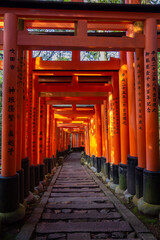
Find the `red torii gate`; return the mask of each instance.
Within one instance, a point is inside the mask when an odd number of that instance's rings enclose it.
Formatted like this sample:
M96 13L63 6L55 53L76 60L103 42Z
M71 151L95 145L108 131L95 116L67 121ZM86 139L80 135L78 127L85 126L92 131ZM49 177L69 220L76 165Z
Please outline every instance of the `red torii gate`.
M38 178L40 172L43 178L43 157L50 157L55 154L57 149L61 151L67 150L69 141L69 132L61 130L68 128L65 124L65 119L61 116L71 116L72 120L69 125L74 128L73 120L78 120L78 116L83 121L81 129L79 124L75 125L78 133L85 132L85 146L86 154L90 157L95 154L98 159L104 154L108 165L111 163L113 167L113 183L118 184L121 190L128 189L129 193L143 199L148 204L160 204L160 191L157 187L160 181L159 166L158 106L157 59L157 52L160 48L160 38L156 36L160 19L158 6L118 5L103 5L103 12L100 5L72 3L53 3L37 2L29 3L16 1L12 2L2 1L0 5L0 14L4 21L0 22L5 31L0 31L0 45L4 52L3 69L4 73L3 94L2 156L2 171L0 179L0 212L6 213L11 212L20 218L24 217L24 208L18 204L24 202L23 190L26 198L29 194L29 190L33 190ZM45 50L72 50L74 63L54 63L55 67L50 63L43 63L40 59L36 59L33 65L31 50ZM112 60L107 63L80 63L79 50L116 50L121 51L120 66L118 60ZM65 71L70 70L71 81L63 83L66 87L59 83L42 83L40 75L44 78L60 69L64 71L62 76L67 76ZM58 34L48 35L29 34L27 28L48 28L73 29L75 33L62 36ZM103 30L120 30L127 31L127 36L118 36L103 34L88 34L88 30ZM28 187L28 174L25 180L25 189L23 189L23 171L21 167L21 159L25 159L23 167L28 169L28 156L30 160L30 177L31 183ZM51 107L52 102L71 103L72 109L59 111ZM95 104L95 110L77 110L76 104L88 102ZM80 71L84 70L86 80L88 75L98 79L90 85L85 82L81 83ZM138 21L144 22L145 27L145 35L142 26ZM17 215L18 210L22 208L22 215ZM59 125L60 115L63 119L62 125ZM91 121L86 123L83 117L87 117ZM118 181L118 169L120 165L120 172ZM137 179L135 183L135 166ZM20 193L18 186L20 182L21 188ZM126 180L126 168L128 173L128 177ZM103 78L103 84L98 82ZM110 77L110 84L106 76ZM141 190L144 183L144 191ZM133 55L135 51L135 62ZM104 68L106 64L108 69ZM137 188L135 192L135 184Z

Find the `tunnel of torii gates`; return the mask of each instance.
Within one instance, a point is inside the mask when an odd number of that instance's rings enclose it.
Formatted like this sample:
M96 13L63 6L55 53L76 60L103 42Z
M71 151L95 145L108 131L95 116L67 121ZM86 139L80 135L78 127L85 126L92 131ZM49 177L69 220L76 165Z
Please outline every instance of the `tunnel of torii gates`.
M0 1L0 27L4 30L0 32L0 45L3 50L4 56L1 66L3 70L3 94L2 139L2 157L1 161L2 167L0 179L0 214L2 221L15 221L23 217L25 212L22 202L28 198L51 167L52 159L65 154L70 148L77 149L85 149L85 156L88 161L94 164L98 170L100 163L104 163L106 177L112 180L123 191L127 189L130 194L136 196L137 202L142 201L151 206L160 205L160 181L159 148L158 105L157 58L157 52L160 48L160 39L158 35L160 28L160 6L146 5L107 5L84 3L70 3L40 2L30 3L26 1L13 3L6 1ZM44 61L40 58L32 58L32 50L61 50L72 51L72 61ZM112 58L108 61L93 62L89 61L80 61L80 50L109 51L120 51L120 59ZM28 29L68 29L73 31L67 32L41 33L29 32ZM108 30L105 32L99 32L95 30ZM8 215L12 216L8 220L6 220Z

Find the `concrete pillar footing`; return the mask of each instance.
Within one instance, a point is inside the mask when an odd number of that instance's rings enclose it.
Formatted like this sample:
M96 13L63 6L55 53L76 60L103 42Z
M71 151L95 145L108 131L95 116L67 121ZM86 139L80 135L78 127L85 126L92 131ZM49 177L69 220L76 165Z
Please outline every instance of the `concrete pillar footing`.
M120 189L120 188L119 184L115 189L115 193L119 195L124 195L124 190Z
M160 205L152 204L150 204L144 201L143 198L141 198L137 201L138 205L137 203L138 210L144 213L145 214L153 215L154 216L159 214L160 212Z
M25 208L23 204L19 204L18 210L17 208L15 211L4 213L0 213L0 222L3 223L14 223L24 218L25 214Z
M128 189L124 191L124 196L128 203L131 202L132 198L133 200L133 195L131 195L128 191Z

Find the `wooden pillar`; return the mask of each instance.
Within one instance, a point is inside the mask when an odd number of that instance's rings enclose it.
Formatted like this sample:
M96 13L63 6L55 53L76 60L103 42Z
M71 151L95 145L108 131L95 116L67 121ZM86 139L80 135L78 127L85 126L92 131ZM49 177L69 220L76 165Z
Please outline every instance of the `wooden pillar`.
M24 68L23 63L23 49L20 45L18 48L18 61L17 72L18 70L17 77L17 163L16 170L19 171L20 176L22 174L21 169L22 151L22 129L23 111L23 72ZM19 21L19 30L23 29L23 22Z
M110 109L111 113L110 122L111 120L110 127L111 145L111 157L113 172L113 183L118 185L119 181L118 166L120 162L120 137L119 118L119 84L118 73L115 72L112 79L112 95L110 95L110 100L109 98L110 104Z
M110 120L109 103L109 92L106 97L106 100L104 100L103 108L104 108L103 112L104 112L103 116L104 120L104 129L105 145L105 154L106 162L104 172L107 179L110 179L110 168L111 156L110 152L111 147L110 143L111 141L110 132L110 128L109 123L110 125Z
M159 152L159 136L158 113L158 92L157 69L157 24L156 19L148 18L145 23L145 52L144 57L145 61L145 114L146 120L145 118L146 138L146 170L144 170L144 201L153 204L160 204L160 187L159 189L160 181L160 176L159 169L160 171Z
M120 52L120 56L121 64L119 72L119 94L120 112L120 131L121 149L121 163L126 165L127 163L127 157L129 153L129 136L128 117L128 96L127 77L127 69L126 56L126 52Z
M128 116L128 92L127 73L127 69L126 52L120 52L120 60L119 81L119 96L120 116L120 132L121 152L121 162L119 168L120 168L119 181L119 186L122 191L126 190L127 186L127 157L129 153L129 135Z
M57 146L57 136L56 138L57 134L57 122L55 118L53 121L53 152L54 158L56 156Z
M11 223L15 220L12 214L11 221L9 216L5 215L4 217L5 213L17 211L15 210L19 208L19 189L18 176L16 173L16 163L17 135L16 131L17 111L17 16L13 13L5 13L4 16L3 48L4 53L3 66L3 75L4 79L3 84L3 92L2 107L3 105L2 114L2 159L1 161L2 165L2 169L0 179L0 200L0 212L2 212L6 223L9 220Z
M4 52L4 57L3 62L4 66L3 73L4 77L3 86L3 94L2 125L2 176L6 177L16 175L16 157L15 153L16 149L16 129L17 107L17 44L17 38L16 34L17 30L17 16L11 13L6 13L5 15L4 22L5 26L4 31L4 44L3 48Z
M96 133L97 149L97 157L101 157L102 155L102 137L101 122L101 106L100 104L96 104L95 107L95 129Z
M46 157L49 157L49 131L50 125L49 127L50 119L50 105L47 105L47 109L46 120Z
M33 77L32 88L32 162L34 165L35 167L37 164L38 156L37 152L38 148L37 140L38 142L38 77L36 76Z
M32 127L32 53L31 51L27 51L27 80L28 84L27 88L28 96L28 102L27 106L28 108L27 113L28 111L27 122L27 156L28 156L30 161L30 165L32 165L33 164L32 159L32 150L31 146L32 140L32 135L31 131Z
M50 155L51 151L51 107L53 106L49 105L49 133L48 146L48 157L52 156Z
M108 116L109 118L108 114L109 116L108 101L109 103L108 95L105 101L104 99L103 110L104 115L103 113L104 121L104 130L105 146L105 152L106 162L109 162L109 145L108 130Z
M43 130L44 132L43 123L44 108L45 104L44 99L45 98L39 97L39 116L38 120L39 118L38 134L38 151L39 149L38 154L38 162L39 164L43 164L43 160L45 156L44 154L44 150L43 143L44 143L43 139L44 135Z
M127 187L128 191L131 195L135 195L136 191L135 180L135 169L138 163L137 156L137 137L136 118L136 110L135 91L135 85L134 64L134 53L132 52L127 52L127 66L128 86L128 109L129 129L129 142L130 154L128 155L127 162ZM128 35L129 37L133 37L134 31L133 33L133 28L129 29L128 30Z
M135 49L135 78L136 108L136 117L137 137L137 149L138 161L138 165L136 168L136 196L139 200L143 195L143 171L146 166L146 149L145 128L145 104L144 75L144 50L142 49ZM143 33L143 23L141 22L135 22L134 27L134 32L141 34Z
M101 121L102 125L101 123L102 133L102 155L104 158L106 154L105 151L105 138L104 123L104 106L105 105L101 104Z
M42 101L44 101L43 108L43 125L42 138L43 140L42 145L42 149L43 157L44 159L47 155L46 154L46 136L47 122L47 107L45 99Z
M90 157L90 142L89 129L89 122L87 125L87 139L88 153L87 153ZM81 143L81 145L82 145L82 144Z
M134 70L133 66L134 60L134 56L133 52L127 52L127 66L128 72L127 70L128 78L128 109L129 127L129 140L130 156L137 157L137 142L136 125L136 112L135 95L135 87Z
M28 83L29 85L28 81L29 79L27 77L27 71L26 54L27 54L25 50L24 52L23 67L23 107L22 112L23 110L22 125L22 159L26 158L27 156L27 128L28 112Z

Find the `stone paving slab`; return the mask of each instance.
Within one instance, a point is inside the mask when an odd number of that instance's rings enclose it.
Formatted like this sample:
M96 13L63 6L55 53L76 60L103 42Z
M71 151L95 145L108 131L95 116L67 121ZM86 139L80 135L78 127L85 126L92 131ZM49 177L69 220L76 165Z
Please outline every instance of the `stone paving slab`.
M91 184L95 184L95 182L93 181L84 181L78 180L80 181L75 180L77 181L56 181L56 184L86 184L90 185Z
M125 232L131 232L132 230L130 226L127 222L123 221L117 223L115 221L113 225L113 221L109 221L107 222L77 222L79 223L61 222L54 223L46 222L39 222L36 228L36 233L53 233L64 232L68 233L83 232L114 232L118 231Z
M90 239L90 234L88 233L71 233L73 234L68 234L67 239L68 240L90 240L91 238Z
M105 196L104 193L90 192L78 192L80 193L76 192L72 192L60 193L53 193L53 192L52 190L51 197L59 198L60 197L103 197Z
M76 202L74 201L81 202L92 202L96 201L103 202L108 200L108 198L106 197L87 197L89 196L81 197L83 196L79 197L75 197L71 196L73 197L55 197L57 198L50 197L48 200L48 202L63 202L72 201Z
M61 233L63 234L61 234L57 233L59 234L55 233L57 234L49 234L47 239L50 240L57 239L61 239L66 237L66 234Z
M115 206L126 221L130 223L134 230L137 234L142 233L150 233L150 235L152 235L152 239L154 240L155 239L153 235L153 234L151 234L149 230L131 211L127 209L113 193L109 190L107 188L97 177L91 170L86 167L85 166L86 171L90 173L90 174L101 189L111 202L113 202ZM142 236L141 239L143 239Z
M70 184L66 185L68 184L64 185L61 185L55 184L54 188L97 188L97 185L84 185L80 184L74 185L75 184Z
M58 220L75 219L116 219L121 217L121 215L117 212L101 213L100 213L95 210L95 212L89 213L72 213L68 214L62 213L57 214L51 213L43 213L42 217L43 221L44 219L49 220L49 219Z
M62 189L64 188L59 189L53 188L52 191L52 193L73 193L71 192L76 193L84 192L82 193L87 192L98 192L96 193L101 192L101 189L99 188L93 188L95 189L91 188L93 189L88 188L72 189L70 188L66 189L68 188Z
M65 186L69 187L80 186L86 186L87 185L91 187L93 186L97 186L94 181L94 183L87 183L83 182L85 183L78 182L64 183L57 183L57 181L55 186L57 186L58 185L64 187L62 186L67 187Z
M46 208L57 209L109 209L114 208L114 205L112 203L108 203L102 204L101 203L97 204L96 203L90 204L91 203L87 204L82 203L80 204L56 204L48 203L46 206Z

